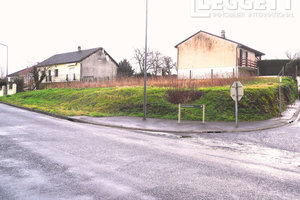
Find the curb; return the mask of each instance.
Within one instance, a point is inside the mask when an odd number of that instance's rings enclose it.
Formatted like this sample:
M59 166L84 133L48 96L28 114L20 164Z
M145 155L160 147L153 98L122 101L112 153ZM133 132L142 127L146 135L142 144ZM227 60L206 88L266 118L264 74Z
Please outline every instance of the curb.
M50 113L48 112L26 107L16 105L4 102L0 102L2 104L3 104L21 109L46 115L53 117L70 121L75 122L88 124L107 127L114 128L129 130L141 131L159 133L168 133L172 134L179 135L183 137L195 134L214 133L231 133L248 132L252 132L259 131L268 130L285 126L289 124L293 123L298 116L300 112L300 107L298 107L296 112L295 112L291 118L286 121L281 121L275 125L258 128L241 129L223 130L214 130L192 131L179 131L151 129L143 128L138 128L130 127L119 125L114 125L102 123L98 123L80 119L77 119L62 115Z
M0 102L2 104L3 104L17 108L29 111L38 113L43 114L57 118L62 119L68 120L72 121L71 118L70 118L66 116L50 113L48 112L35 109L21 106L13 104L12 104L5 102Z

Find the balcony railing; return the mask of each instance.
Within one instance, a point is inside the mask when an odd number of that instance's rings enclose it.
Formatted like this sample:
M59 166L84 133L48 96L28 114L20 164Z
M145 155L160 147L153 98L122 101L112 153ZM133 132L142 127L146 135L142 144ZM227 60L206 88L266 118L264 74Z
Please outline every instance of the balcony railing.
M247 59L240 59L239 62L239 66L244 67L258 68L257 67L257 61L255 61Z

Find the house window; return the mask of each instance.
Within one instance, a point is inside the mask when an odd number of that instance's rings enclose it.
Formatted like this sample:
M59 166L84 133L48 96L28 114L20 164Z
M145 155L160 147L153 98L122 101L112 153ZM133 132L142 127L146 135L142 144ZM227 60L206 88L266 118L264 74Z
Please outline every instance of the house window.
M55 69L55 77L58 77L58 69Z
M46 71L44 70L42 71L40 71L40 77L43 77L43 80L45 78L47 82L47 80Z
M51 81L52 81L51 72L51 70L48 70L48 80Z

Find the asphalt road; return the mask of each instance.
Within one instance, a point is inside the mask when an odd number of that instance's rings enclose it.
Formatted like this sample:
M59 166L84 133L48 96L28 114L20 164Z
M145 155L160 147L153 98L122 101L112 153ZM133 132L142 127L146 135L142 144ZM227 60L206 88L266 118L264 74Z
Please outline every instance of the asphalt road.
M287 127L263 132L234 134L204 134L197 137L184 139L169 135L155 135L154 133L138 132L70 122L0 104L0 200L58 199L79 200L102 199L228 199L300 199L300 125L299 121Z

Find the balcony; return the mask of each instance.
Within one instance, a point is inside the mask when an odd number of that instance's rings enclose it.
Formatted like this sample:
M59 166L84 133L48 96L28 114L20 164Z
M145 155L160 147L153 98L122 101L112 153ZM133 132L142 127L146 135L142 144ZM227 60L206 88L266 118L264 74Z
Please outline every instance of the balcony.
M247 59L240 59L239 62L238 66L242 67L246 67L255 68L256 70L257 66L257 61L255 61Z

